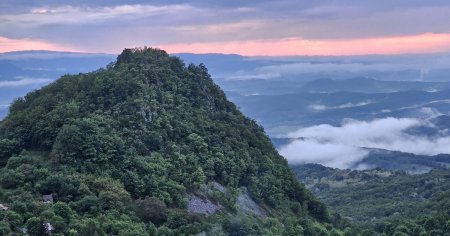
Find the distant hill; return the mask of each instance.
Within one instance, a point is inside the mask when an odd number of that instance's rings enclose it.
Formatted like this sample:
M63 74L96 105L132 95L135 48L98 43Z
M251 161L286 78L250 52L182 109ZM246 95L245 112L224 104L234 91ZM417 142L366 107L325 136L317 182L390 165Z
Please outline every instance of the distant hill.
M62 75L84 72L88 72L99 68L104 67L115 59L115 56L107 54L80 53L45 51L19 51L17 52L0 53L0 60L6 62L15 66L21 70L20 74L16 73L15 76L19 75L23 77L37 77L56 78ZM0 74L1 77L5 77L3 70ZM8 79L14 79L13 77Z
M441 154L434 156L417 155L409 153L376 149L374 150L370 150L369 154L365 158L358 162L354 165L355 167L360 166L370 169L380 168L393 171L403 171L414 174L423 173L428 172L433 169L450 169L450 154Z
M434 82L412 81L385 81L373 79L365 77L357 77L355 78L342 80L324 79L315 80L308 82L301 88L303 91L321 93L346 92L369 93L386 93L403 91L414 90L433 92L448 89L450 88L450 82Z
M8 61L0 59L0 72L1 70L0 77L0 81L5 80L11 78L15 78L13 77L20 76L23 72L23 71L20 67L15 65Z
M182 53L177 54L172 54L178 57L187 63L201 64L205 64L210 72L216 76L215 80L219 81L223 79L223 77L231 72L250 69L254 68L256 64L262 65L262 63L248 60L243 56L235 54L202 54Z
M415 218L418 225L423 224L427 221L432 222L445 222L449 219L450 199L450 170L434 170L430 172L418 175L411 175L401 171L384 170L380 168L362 171L334 169L315 164L291 166L300 180L305 183L307 187L316 194L332 209L344 216L362 225L371 225L381 232L394 221L398 225L412 223ZM436 231L440 226L444 232L446 225L445 223L436 227ZM414 224L409 229L414 230Z
M348 118L360 120L372 120L376 118L393 117L403 117L426 118L435 115L428 112L436 111L438 113L446 114L450 112L450 90L443 90L436 92L431 92L412 90L410 91L404 91L385 93L363 93L349 92L317 93L307 92L291 94L273 95L232 96L231 100L239 105L242 112L260 122L270 134L279 133L278 129L284 126L293 128L321 124L328 124L337 125L341 123L343 119Z

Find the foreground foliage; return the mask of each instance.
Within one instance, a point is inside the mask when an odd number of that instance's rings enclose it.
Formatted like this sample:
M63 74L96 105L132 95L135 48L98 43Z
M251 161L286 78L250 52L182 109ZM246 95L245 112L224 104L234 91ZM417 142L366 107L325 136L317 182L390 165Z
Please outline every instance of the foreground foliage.
M325 203L334 211L366 228L372 228L377 232L389 235L450 235L450 169L437 169L427 173L415 175L400 171L394 171L379 169L359 171L334 169L315 164L306 164L292 167L297 176Z

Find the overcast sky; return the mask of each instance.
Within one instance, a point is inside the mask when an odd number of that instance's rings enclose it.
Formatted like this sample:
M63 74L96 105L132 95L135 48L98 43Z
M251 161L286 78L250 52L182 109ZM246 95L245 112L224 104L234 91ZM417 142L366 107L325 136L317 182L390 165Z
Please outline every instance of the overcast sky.
M185 2L172 0L166 1L83 0L71 1L45 0L2 0L0 4L0 52L29 49L69 50L74 51L118 53L125 47L149 46L162 48L172 52L195 52L200 53L213 52L251 55L347 55L450 52L450 2L442 0L388 0L366 1L357 0L321 1L278 0L274 1L255 0L239 1L225 1L197 0Z

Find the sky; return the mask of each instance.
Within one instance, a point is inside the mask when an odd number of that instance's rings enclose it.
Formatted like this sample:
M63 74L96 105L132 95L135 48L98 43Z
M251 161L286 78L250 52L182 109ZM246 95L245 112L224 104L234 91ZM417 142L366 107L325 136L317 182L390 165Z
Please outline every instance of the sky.
M450 52L450 2L445 0L382 0L372 1L350 0L322 0L314 1L284 0L270 1L266 0L228 1L199 0L187 1L168 0L164 1L116 0L71 0L67 1L55 0L2 0L0 4L0 52L24 50L47 50L113 53L119 53L123 48L148 46L161 48L171 53L189 52L194 53L230 53L251 56L339 55L395 54L414 53L433 53Z

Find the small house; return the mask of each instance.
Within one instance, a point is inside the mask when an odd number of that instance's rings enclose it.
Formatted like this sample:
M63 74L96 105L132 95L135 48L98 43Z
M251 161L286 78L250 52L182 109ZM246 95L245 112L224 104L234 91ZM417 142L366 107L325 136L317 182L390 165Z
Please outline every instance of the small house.
M8 207L2 204L0 204L0 211L5 211L9 209Z
M47 234L51 234L54 229L54 227L48 222L44 223L43 225Z
M49 203L53 203L53 195L51 194L47 194L49 195L42 195L42 198L43 202L48 204Z

